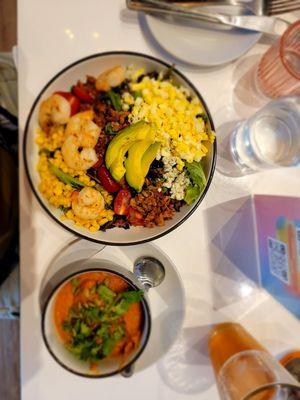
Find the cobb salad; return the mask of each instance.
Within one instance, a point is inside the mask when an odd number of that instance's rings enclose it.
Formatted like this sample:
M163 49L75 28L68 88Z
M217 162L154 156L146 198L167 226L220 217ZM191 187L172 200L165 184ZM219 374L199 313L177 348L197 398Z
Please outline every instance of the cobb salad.
M36 136L36 142L39 148L39 158L37 168L40 176L39 191L51 205L61 210L61 218L72 220L75 224L93 232L116 227L129 228L133 226L149 227L161 226L185 205L190 205L195 202L205 187L206 179L202 167L202 159L208 154L207 142L214 142L214 134L210 129L208 118L198 98L185 87L175 84L171 70L147 72L130 66L125 67L118 65L101 73L98 77L89 76L83 81L75 82L69 91L57 91L40 103L39 112L39 126Z

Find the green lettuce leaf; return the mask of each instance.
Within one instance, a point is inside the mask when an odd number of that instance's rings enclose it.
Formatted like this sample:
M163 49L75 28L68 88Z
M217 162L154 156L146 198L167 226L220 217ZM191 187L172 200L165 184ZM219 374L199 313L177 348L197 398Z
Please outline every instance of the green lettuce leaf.
M108 96L112 104L112 105L116 111L121 111L122 107L122 102L120 94L113 91L114 90L109 90L107 93Z
M190 205L195 202L198 197L199 196L201 192L200 188L196 185L189 185L187 189L185 194L184 201L189 205Z
M206 178L202 167L200 162L193 161L192 163L186 163L186 167L189 177L193 184L198 186L200 190L201 193L202 191L206 185Z

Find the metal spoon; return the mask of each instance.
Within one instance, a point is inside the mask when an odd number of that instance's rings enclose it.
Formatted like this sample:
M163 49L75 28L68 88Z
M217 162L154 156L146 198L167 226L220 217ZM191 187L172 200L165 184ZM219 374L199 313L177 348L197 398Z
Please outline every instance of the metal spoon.
M136 277L144 287L147 293L150 288L156 287L161 284L164 279L165 275L165 269L163 265L160 261L153 257L146 256L144 257L140 257L134 261L134 265L133 272ZM121 373L123 377L129 377L133 375L134 369L134 363L126 367Z
M165 269L163 265L160 261L153 257L146 256L144 257L140 257L135 261L133 270L134 274L144 287L146 292L151 288L155 287L161 284L165 276Z

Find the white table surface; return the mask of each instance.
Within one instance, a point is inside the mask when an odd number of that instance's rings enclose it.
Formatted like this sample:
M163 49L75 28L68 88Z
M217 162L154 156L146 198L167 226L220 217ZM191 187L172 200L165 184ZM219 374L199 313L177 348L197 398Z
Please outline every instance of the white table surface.
M33 196L26 178L21 159L20 178L21 239L21 344L22 400L80 400L90 398L103 398L111 400L122 398L134 400L166 399L215 400L218 396L205 346L205 336L210 325L215 322L233 319L243 323L275 356L288 349L300 346L299 321L295 318L265 292L256 288L250 281L243 279L236 268L217 245L214 239L234 214L240 199L253 193L266 194L299 195L299 169L280 170L239 178L225 178L216 172L213 182L205 200L189 220L176 230L155 242L175 263L181 275L186 293L186 317L182 332L174 346L160 361L128 379L119 376L107 379L95 380L79 378L62 369L50 356L43 343L40 328L40 313L38 299L41 282L50 261L56 253L68 243L74 240L73 236L54 223L42 210ZM161 54L142 32L136 15L125 10L124 0L18 0L18 54L20 145L27 115L36 95L46 82L59 70L75 60L93 53L112 50L128 50L144 52L170 61L166 54ZM256 105L249 106L240 96L236 84L245 69L249 68L268 45L264 40L242 58L220 68L204 69L178 64L178 68L199 88L217 122L225 118L238 119L254 113Z

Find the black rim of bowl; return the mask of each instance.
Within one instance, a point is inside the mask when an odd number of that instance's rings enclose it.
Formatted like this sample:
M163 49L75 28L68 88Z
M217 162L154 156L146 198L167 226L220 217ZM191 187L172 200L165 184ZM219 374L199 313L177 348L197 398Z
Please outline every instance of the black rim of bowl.
M151 314L149 306L147 301L143 296L142 301L144 312L144 325L147 321L148 325L148 329L145 337L140 349L131 361L123 367L113 372L105 374L100 375L84 374L74 370L63 363L55 354L52 350L47 338L45 331L45 319L49 304L51 300L56 293L64 284L75 276L90 272L107 272L112 274L117 275L127 282L130 286L136 290L140 290L140 288L136 285L127 277L121 273L113 270L109 268L100 267L98 268L94 268L88 269L70 274L59 283L54 288L49 295L42 311L42 317L41 324L42 336L46 347L49 352L56 362L62 367L70 372L74 374L82 377L94 379L98 379L108 377L119 374L129 366L134 364L137 360L142 354L146 347L148 343L151 331Z
M215 129L211 115L205 102L201 95L194 85L179 71L171 65L152 56L138 52L124 51L111 51L107 52L97 53L80 59L70 64L61 70L45 85L36 98L31 108L28 116L26 122L23 143L23 156L26 174L33 193L44 211L63 228L79 237L98 243L113 246L127 246L145 243L152 241L164 236L177 228L187 220L199 206L206 194L210 186L215 170L217 155L217 149L216 138L214 141L213 146L212 163L206 185L198 200L192 207L190 211L180 220L175 224L163 232L146 239L130 241L128 242L111 242L91 237L79 232L72 228L67 226L54 215L44 203L35 187L30 175L26 151L27 140L29 132L29 126L32 115L38 102L48 87L60 76L68 70L81 63L94 58L99 58L111 55L123 55L134 56L151 60L156 62L167 68L172 68L175 73L182 78L187 85L191 87L201 101L209 120L211 128L214 132Z

